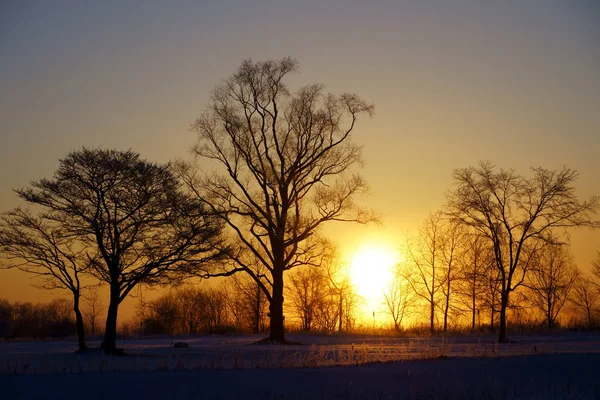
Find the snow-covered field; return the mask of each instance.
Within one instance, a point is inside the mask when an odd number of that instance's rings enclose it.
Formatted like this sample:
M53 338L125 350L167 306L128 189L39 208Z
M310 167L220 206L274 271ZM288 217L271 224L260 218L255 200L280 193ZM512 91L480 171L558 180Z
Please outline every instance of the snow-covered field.
M288 339L303 345L269 346L252 344L260 337L251 336L142 339L119 342L131 356L123 357L106 357L95 349L84 355L73 354L73 341L39 342L0 342L0 399L218 399L237 398L266 399L352 398L359 399L402 398L600 398L600 383L597 368L600 363L600 335L572 333L563 335L533 336L513 336L515 343L498 345L492 336L471 336L422 338L400 337L290 335ZM190 348L172 349L172 341L185 341ZM98 346L99 342L91 342L90 346Z

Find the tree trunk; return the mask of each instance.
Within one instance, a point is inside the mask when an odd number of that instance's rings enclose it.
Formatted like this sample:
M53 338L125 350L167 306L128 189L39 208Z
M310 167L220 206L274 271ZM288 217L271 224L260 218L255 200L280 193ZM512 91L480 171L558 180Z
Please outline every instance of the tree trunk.
M433 298L433 295L430 300L430 331L433 335L434 331L434 318L435 306Z
M339 312L339 322L338 331L341 332L342 332L343 328L343 296L340 288Z
M73 293L74 297L74 310L76 318L76 327L78 342L78 352L82 353L86 351L85 335L83 317L79 308L79 304L80 298L79 293Z
M443 332L446 333L447 331L447 326L449 307L449 292L446 298L446 301L444 313L444 321Z
M256 286L256 295L254 305L254 324L253 328L254 334L256 334L260 333L260 323L261 301L261 291L260 287L257 283Z
M475 329L476 319L476 306L475 297L473 294L472 301L472 331L476 330Z
M552 302L550 298L551 297L548 297L547 304L547 320L548 328L551 329L552 329L553 325L552 310Z
M110 301L107 316L104 337L101 347L105 354L114 354L118 353L116 346L116 334L117 316L119 303L120 291L118 287L115 288L111 287L110 294Z
M475 273L473 274L474 278L472 284L471 301L472 299L472 331L476 330L475 329L476 319L476 284L477 286L476 278L477 274ZM475 264L475 271L477 271L477 264Z
M273 288L272 297L270 303L270 331L269 340L275 342L285 342L283 309L283 303L284 299L283 294L283 271L279 271L275 270L272 275L273 279Z
M499 332L498 343L504 343L508 342L506 334L506 312L508 304L508 292L506 293L502 293L501 298L500 320L499 323Z
M95 314L90 317L90 326L92 337L95 337L96 335L96 316ZM95 313L95 310L91 312Z

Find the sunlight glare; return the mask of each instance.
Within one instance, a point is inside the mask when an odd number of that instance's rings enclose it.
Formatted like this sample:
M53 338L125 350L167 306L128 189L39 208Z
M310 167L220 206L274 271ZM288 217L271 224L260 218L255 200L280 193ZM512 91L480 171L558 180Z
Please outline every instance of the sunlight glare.
M393 269L400 259L397 251L385 247L373 246L368 246L359 249L355 252L351 260L350 268L351 280L356 287L358 293L364 300L364 311L367 314L380 310L383 299L383 291L386 290L393 277Z

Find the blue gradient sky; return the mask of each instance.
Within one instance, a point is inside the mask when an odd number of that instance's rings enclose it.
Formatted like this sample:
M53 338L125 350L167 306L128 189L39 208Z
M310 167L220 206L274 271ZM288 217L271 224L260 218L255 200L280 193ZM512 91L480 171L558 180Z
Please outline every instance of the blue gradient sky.
M580 171L579 192L583 197L600 193L600 12L597 2L537 1L406 1L258 1L171 2L135 1L2 1L0 9L0 209L7 210L20 203L10 189L24 187L29 181L53 174L59 157L82 146L132 149L157 162L187 156L195 138L188 125L200 114L214 85L232 73L245 57L257 60L291 55L300 61L301 73L292 77L291 86L323 81L332 92L351 91L376 104L376 118L360 121L354 139L365 146L365 176L371 187L371 196L364 202L383 214L383 227L332 226L325 231L346 249L381 240L391 247L401 242L400 235L416 230L427 213L442 206L454 168L472 165L483 159L526 173L531 164L560 169L564 164ZM0 295L16 301L40 295L20 274L2 272ZM586 231L573 234L574 252L582 268L586 268L600 245L600 234Z

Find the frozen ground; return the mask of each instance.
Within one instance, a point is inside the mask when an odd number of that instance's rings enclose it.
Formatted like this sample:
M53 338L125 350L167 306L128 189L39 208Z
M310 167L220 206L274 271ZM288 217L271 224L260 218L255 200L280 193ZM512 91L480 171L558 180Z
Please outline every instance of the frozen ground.
M0 397L10 399L224 399L232 398L271 399L353 398L358 399L415 398L556 398L589 399L600 398L600 384L597 368L600 363L600 336L574 333L560 336L513 336L517 343L497 345L492 336L433 338L414 338L354 336L289 336L290 340L298 341L305 344L290 346L266 346L252 344L258 337L203 337L183 339L191 346L186 349L172 349L170 338L120 342L131 357L105 357L98 350L82 356L73 354L73 342L0 342Z

